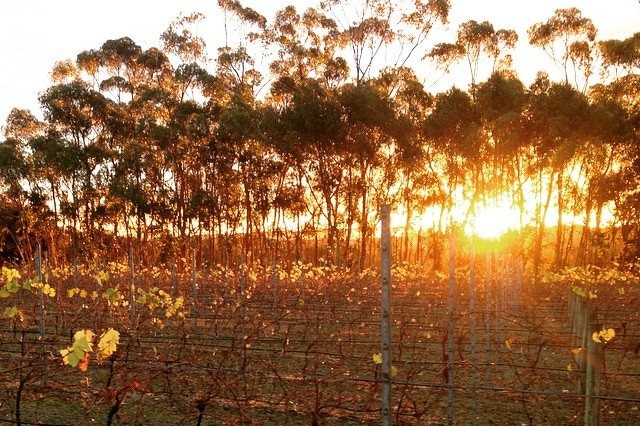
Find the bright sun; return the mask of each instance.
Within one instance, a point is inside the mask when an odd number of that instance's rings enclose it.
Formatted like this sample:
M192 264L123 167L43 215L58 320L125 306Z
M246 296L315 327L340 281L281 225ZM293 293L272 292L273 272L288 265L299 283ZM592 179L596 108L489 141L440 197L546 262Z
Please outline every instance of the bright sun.
M495 200L492 202L478 204L475 208L476 212L469 220L465 228L465 233L487 239L497 239L508 231L520 228L520 212L505 200Z

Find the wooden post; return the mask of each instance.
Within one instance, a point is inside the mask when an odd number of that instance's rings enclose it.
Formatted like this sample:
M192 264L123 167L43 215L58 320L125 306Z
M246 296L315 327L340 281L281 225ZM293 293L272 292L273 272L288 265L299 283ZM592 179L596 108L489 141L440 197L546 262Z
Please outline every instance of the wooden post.
M196 271L196 257L195 252L194 250L191 254L191 276L192 298L194 304L196 302L197 292Z
M176 298L177 288L177 261L174 257L172 264L172 268L171 287L171 294L172 298Z
M476 388L477 384L476 363L476 309L475 305L476 291L475 285L476 281L475 268L476 246L476 240L475 235L471 235L469 262L469 304L470 326L471 361L472 365L472 403L471 424L476 425L477 409L477 393Z
M486 347L486 353L488 354L491 348L491 321L490 317L491 297L491 292L490 277L492 273L491 268L490 255L488 249L485 255L484 278L484 292L485 298L484 319L485 325Z
M244 262L244 255L240 253L239 258L239 268L238 266L239 271L238 275L239 283L239 294L237 295L238 299L243 299L244 294L245 290L245 280L246 274Z
M300 297L303 302L305 298L305 276L303 271L301 271L300 278L300 286L301 284ZM302 268L302 265L299 266Z
M136 298L135 293L136 289L135 282L135 268L133 252L133 248L129 246L129 253L128 258L130 277L130 322L133 324L135 316L135 302Z
M593 333L600 331L603 325L596 322L596 313L590 310L587 319L589 323L589 333L587 347L587 352L585 374L585 403L584 426L599 426L599 400L601 385L600 387L603 357L603 348L602 343L596 342L593 338Z
M77 287L78 285L78 268L77 257L74 256L73 263L73 281L74 287Z
M44 342L45 332L45 321L44 314L45 316L44 298L43 289L40 289L39 296L39 303L40 325L40 333L42 341ZM42 265L42 255L41 246L42 245L38 244L36 252L36 278L39 284L43 284Z
M391 426L392 405L391 404L391 297L390 293L391 283L391 248L390 215L390 205L384 204L381 209L381 277L381 339L382 361L382 426Z
M448 300L448 330L447 334L448 340L448 345L447 365L445 366L447 373L447 387L448 391L447 404L447 425L453 425L454 419L454 358L455 354L454 347L455 321L454 323L455 302L456 280L455 282L456 242L455 227L452 225L450 229L449 262L449 277Z
M273 291L274 305L278 306L277 305L279 301L278 280L278 275L276 259L276 254L275 256L274 254L273 259L272 283Z
M570 345L572 346L575 338L575 316L576 306L575 293L573 292L571 286L568 289L568 315L569 327L571 331L571 341Z
M586 334L588 330L585 330L585 322L586 304L582 298L576 298L575 327L576 333L575 346L580 349L576 354L575 358L580 372L578 387L578 393L585 394L586 351L587 340L585 340Z

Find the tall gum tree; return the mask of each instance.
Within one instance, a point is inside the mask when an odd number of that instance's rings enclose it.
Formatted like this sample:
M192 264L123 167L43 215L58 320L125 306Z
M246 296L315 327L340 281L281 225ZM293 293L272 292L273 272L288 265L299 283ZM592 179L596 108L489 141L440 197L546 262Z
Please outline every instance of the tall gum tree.
M538 275L542 253L542 242L544 238L546 217L555 188L557 203L557 221L554 263L556 267L561 266L564 229L563 215L565 211L565 194L564 189L567 178L568 167L574 162L579 151L590 138L589 122L592 111L588 98L577 90L566 83L542 84L538 82L530 97L527 112L527 126L532 140L537 161L539 192L540 197L547 197L537 207L538 234L535 240L534 255L534 273ZM545 179L547 183L546 192L541 188Z
M528 179L526 171L529 165L530 150L523 129L523 116L527 95L524 85L515 75L505 72L494 72L488 80L479 84L476 91L476 103L480 116L484 137L484 150L482 180L482 197L486 199L496 199L506 194L520 212L520 225L524 229L525 201L524 186Z
M581 11L575 7L566 9L557 9L551 17L545 22L536 23L528 29L529 43L533 46L541 48L553 61L563 77L565 84L570 84L583 93L587 91L590 78L593 73L593 64L595 51L595 41L597 34L597 30L591 19L583 17Z
M398 197L398 203L402 205L405 213L404 231L402 249L399 258L409 262L409 258L411 234L416 230L414 225L415 216L425 213L426 209L434 205L443 194L439 185L439 181L430 145L426 143L421 131L422 122L433 106L434 99L431 94L425 91L424 85L420 82L411 68L385 68L381 73L372 83L388 96L392 103L399 122L403 123L402 137L403 145L398 151L397 159L392 166L397 167ZM417 232L415 256L417 262L420 255L419 245L420 235L423 230L421 223Z
M388 0L362 0L355 2L344 0L329 0L321 2L321 8L327 15L335 20L345 51L349 52L350 60L349 65L355 74L352 78L357 86L376 76L385 67L402 68L412 61L425 43L433 28L440 24L446 24L451 6L449 0L432 0L424 1L418 0L395 2Z
M52 263L57 264L56 248L57 234L57 211L51 212L47 204L47 189L57 188L57 179L50 175L46 176L34 167L33 157L28 155L30 141L42 134L42 125L29 110L13 108L9 114L4 131L4 139L0 144L0 256L11 261L25 261L31 257L37 241L45 242L53 251ZM49 182L49 188L42 184ZM40 238L33 238L39 234Z
M619 229L621 234L624 254L620 260L624 262L632 260L640 251L640 234L637 230L639 225L637 213L640 207L640 198L637 194L640 186L639 174L640 166L640 146L638 142L640 138L640 31L627 38L620 40L612 39L599 42L598 46L603 62L603 81L592 88L590 95L600 103L616 105L623 110L626 117L623 121L626 125L631 127L630 136L621 145L621 151L627 154L615 160L620 164L620 169L613 175L608 178L610 191L606 191L613 200L616 207L616 218L620 224Z
M438 226L439 230L443 230L445 225L443 221L446 213L451 213L461 200L457 194L461 189L463 198L470 201L464 222L472 211L473 206L479 196L479 178L481 167L481 159L482 139L479 114L470 94L459 89L453 88L446 92L437 94L432 112L424 120L423 134L428 143L432 145L441 165L440 174L441 185L447 196L441 198L442 203ZM434 268L438 269L442 268L442 242L439 238L434 244ZM448 219L454 220L450 214Z
M490 65L489 69L491 74L499 70L508 71L511 67L511 57L508 52L514 48L518 39L517 34L514 30L506 29L495 30L492 24L487 21L479 22L472 20L459 24L456 41L452 43L438 43L426 56L435 61L437 65L448 71L453 64L462 60L466 61L471 79L470 86L472 95L474 95L479 77L480 68L487 59Z

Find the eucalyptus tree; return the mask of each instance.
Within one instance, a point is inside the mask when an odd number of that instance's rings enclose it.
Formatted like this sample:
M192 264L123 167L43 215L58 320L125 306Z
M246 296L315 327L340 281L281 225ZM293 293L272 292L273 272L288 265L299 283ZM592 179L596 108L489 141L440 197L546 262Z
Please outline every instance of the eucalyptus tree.
M339 200L344 186L345 172L343 160L345 151L344 139L346 132L342 118L342 108L336 91L328 88L318 80L310 79L299 82L282 79L272 87L273 97L281 100L279 104L272 104L270 116L273 117L274 127L271 132L271 137L277 137L276 147L281 156L301 166L298 171L303 174L300 183L305 182L309 191L309 213L320 211L327 223L327 245L334 255L337 251L339 240Z
M490 73L492 74L498 71L507 71L511 69L511 57L508 51L514 48L518 39L517 34L514 30L506 29L500 29L496 30L491 22L485 21L480 23L474 20L461 23L458 29L456 42L450 43L439 43L426 55L436 61L437 65L448 71L454 63L465 60L468 66L471 79L470 89L474 96L479 76L480 68L488 59L490 63Z
M355 216L353 201L347 203L347 221L356 216L360 235L359 266L364 267L369 239L375 217L371 217L372 207L391 201L392 190L398 177L397 168L401 154L407 147L411 134L410 122L397 114L394 102L372 81L366 84L348 84L340 88L339 99L343 113L344 125L346 129L344 151L346 182L346 196L348 200L356 200L360 203L359 214ZM350 222L346 233L350 234ZM349 239L345 241L348 247Z
M312 111L329 106L324 96L335 99L335 92L348 77L349 71L346 60L339 54L343 44L336 22L319 9L310 8L301 13L293 6L288 6L276 12L273 22L266 26L261 39L273 53L274 58L269 64L269 70L274 79L267 101L267 114L274 117L273 124L265 127L267 137L286 167L287 184L281 187L287 191L280 194L279 199L292 199L291 207L297 223L296 246L298 253L302 235L301 219L303 214L309 217L314 229L318 229L320 217L319 212L329 208L324 215L326 222L329 247L337 255L338 246L339 208L343 176L340 165L343 157L340 149L327 149L331 141L323 141L316 135L312 135L307 132L320 123L308 123L302 114L305 103ZM309 202L303 209L305 192ZM327 116L327 120L333 120L334 116ZM328 164L336 164L326 170ZM321 170L319 174L311 170Z
M540 77L532 87L527 109L527 130L531 139L538 164L536 168L538 172L538 203L536 215L538 230L534 246L534 271L537 277L540 266L546 219L554 192L557 198L557 233L554 262L557 266L561 265L562 258L564 227L563 217L565 212L565 187L568 180L567 171L570 165L575 162L578 153L590 137L591 106L587 97L571 86L565 83L551 83ZM546 179L547 189L542 189Z
M29 110L13 108L10 112L3 130L5 139L2 143L2 160L0 163L0 175L2 178L0 189L9 191L15 195L22 191L22 184L26 182L30 190L38 190L38 181L43 177L35 175L36 171L29 162L29 145L32 139L36 138L42 134L42 124Z
M192 13L188 15L179 15L160 36L160 40L162 44L163 51L168 54L171 54L178 58L181 63L186 64L193 64L207 62L206 51L206 42L192 31L191 26L203 20L205 15L198 13Z
M339 50L343 44L336 22L325 15L321 10L310 8L300 14L294 6L290 5L276 12L273 23L267 26L261 37L264 43L274 49L275 59L270 62L269 67L270 73L276 78L288 77L298 82L310 78L322 80L328 87L338 84L347 77L348 69L345 59L339 56Z
M56 241L55 219L46 205L44 196L46 192L41 185L43 177L37 173L28 154L29 144L31 140L39 135L41 126L38 120L27 110L13 108L7 118L7 122L4 128L4 138L0 144L0 259L12 261L25 261L30 257L36 242L34 235L39 234L42 240L47 235L46 241L52 243Z
M403 124L401 143L397 148L397 153L395 161L384 162L386 166L396 169L398 203L402 205L405 215L404 233L401 257L408 261L410 237L410 233L415 230L412 225L416 215L424 214L427 209L437 203L437 199L443 194L439 185L439 178L432 145L428 144L424 139L421 130L422 123L433 107L434 97L425 90L424 86L411 68L385 68L381 73L372 83L391 100L393 109L399 121ZM419 234L422 230L422 225L420 225ZM416 256L420 255L416 249Z
M197 145L202 143L202 132L190 132L191 127L202 127L202 112L193 98L198 98L206 73L195 61L202 58L204 45L185 28L200 18L199 14L177 19L161 36L164 51L154 47L144 50L128 37L106 41L99 49L80 52L76 63L82 77L106 98L105 123L99 140L110 153L108 166L103 169L108 186L107 203L104 210L106 215L112 215L114 233L123 228L129 236L131 225L135 225L135 234L138 239L151 237L149 225L159 232L176 232L182 237L187 236L193 215L189 198L198 189L193 186L198 182L189 171L199 172ZM193 61L173 67L168 54L172 54L178 60Z
M639 154L635 146L638 140L634 130L629 112L620 102L610 98L604 98L591 94L591 111L588 125L589 137L579 155L582 171L581 187L584 201L582 213L585 219L585 223L578 247L576 258L577 263L595 263L600 265L604 262L612 260L617 230L613 223L607 223L609 230L603 230L603 211L606 206L622 206L624 199L638 188L638 179L629 179L636 174L632 164Z
M145 51L127 36L105 41L99 49L86 50L77 55L76 64L80 78L100 92L105 98L104 126L100 135L101 146L109 153L102 175L107 191L101 217L96 218L97 222L110 222L113 233L125 231L127 236L134 234L139 239L148 237L147 219L157 219L153 208L162 184L159 155L149 134L149 122L156 130L167 117L166 110L161 104L169 98L172 69L165 54L154 48Z
M623 242L622 261L634 260L640 252L640 234L636 230L639 224L637 212L640 206L637 190L640 185L639 174L640 166L640 107L640 33L636 33L622 40L612 39L599 42L598 46L603 62L603 82L592 87L590 95L600 104L612 105L619 112L613 116L620 116L623 109L626 118L625 123L630 129L630 137L623 140L619 150L623 155L615 160L616 170L608 177L602 180L598 186L601 193L608 194L604 199L612 199L616 207L616 215ZM609 129L618 129L621 127L613 125Z
M451 5L449 0L415 0L411 2L394 2L390 0L363 0L356 2L345 0L330 0L321 2L321 7L336 23L345 50L350 53L355 85L359 85L374 77L381 69L389 66L399 68L406 66L424 44L433 28L439 24L447 24Z
M506 202L519 212L520 237L511 244L512 256L517 259L526 259L525 255L527 236L534 232L525 219L531 204L530 193L525 189L531 181L531 169L533 165L533 148L531 142L526 136L524 124L524 117L526 109L527 93L525 86L514 74L502 71L493 73L489 79L477 85L475 104L479 114L482 132L482 170L480 178L481 201L492 207L501 206Z
M477 201L488 195L486 191L492 189L485 185L489 182L484 178L484 171L487 167L496 164L489 161L493 143L491 132L485 128L479 114L480 110L475 101L480 72L488 61L490 73L494 75L500 72L507 76L510 72L511 58L508 51L515 46L518 37L514 30L506 29L495 29L492 23L485 21L480 23L474 20L470 20L461 24L458 28L456 40L452 43L439 43L426 55L447 73L453 65L463 60L467 63L470 76L469 95L455 88L436 99L435 116L427 119L429 137L436 140L444 159L446 180L448 208L452 207L454 192L458 187L463 189L464 198L469 201L464 220L475 211ZM457 118L448 118L447 114L456 115L456 107L463 113Z
M541 48L553 61L561 74L565 84L570 84L583 93L587 91L589 84L589 80L593 73L594 57L596 52L595 45L597 30L591 19L583 17L581 11L575 7L566 9L557 9L551 17L545 22L536 23L528 29L529 43L533 46Z
M228 147L227 152L233 156L229 159L233 165L229 182L238 187L241 193L241 205L243 209L244 223L242 231L244 235L243 246L247 261L252 261L255 249L259 248L266 254L267 242L267 220L272 214L275 218L274 202L283 186L281 176L286 172L286 168L269 139L264 133L263 119L265 109L259 95L264 83L263 73L258 69L247 42L265 42L268 38L267 22L264 17L252 9L243 7L236 1L219 1L229 20L251 31L234 46L229 46L228 37L225 46L218 49L216 78L225 98L224 105L215 133L217 142Z
M256 240L255 235L264 230L259 228L260 224L264 224L270 210L270 181L278 169L277 162L270 154L268 148L263 142L260 136L260 123L261 111L253 104L237 96L232 102L222 113L219 120L215 135L217 142L227 146L232 156L232 174L226 185L237 185L242 194L241 205L244 218L243 233L243 250L248 262L252 262L257 244L263 244L265 240Z
M529 177L527 171L531 154L531 146L525 137L523 125L527 94L524 84L512 73L500 72L494 72L488 80L479 84L476 91L476 104L482 125L483 139L483 172L481 176L483 192L483 197L497 199L506 194L520 212L520 226L525 226L524 220L526 196L523 188Z
M107 101L102 95L80 80L75 80L70 82L56 84L41 94L39 99L47 125L46 136L33 143L32 148L43 153L42 158L51 160L54 168L64 176L64 184L69 195L61 197L61 204L67 207L66 211L72 220L74 229L81 225L88 234L93 230L92 214L99 203L99 187L98 176L108 154L100 142L100 134L104 126L105 109Z
M622 40L614 39L605 40L598 43L598 48L603 58L605 76L610 76L615 82L628 76L637 75L640 68L640 31Z
M450 4L447 0L420 1L395 3L387 0L366 0L354 3L341 0L321 2L323 30L329 37L331 50L321 58L335 58L334 51L338 53L338 61L324 60L333 70L337 64L343 84L331 85L338 90L345 113L345 151L342 155L344 164L346 184L343 193L345 232L344 239L346 248L350 243L354 221L358 221L361 237L359 253L359 265L365 264L367 238L370 234L371 210L372 201L376 198L388 198L389 191L397 174L392 164L396 161L392 152L396 143L407 139L398 130L398 118L391 99L394 87L385 87L375 82L383 68L389 77L396 70L400 75L407 65L420 51L434 27L447 22ZM387 122L377 121L381 113L386 114ZM382 161L384 146L388 147L386 161ZM387 79L386 83L399 84L398 80ZM350 71L348 78L344 79L345 71ZM327 53L325 42L322 52Z
M423 134L428 143L433 145L437 158L434 162L442 164L439 171L440 179L439 186L443 187L444 197L439 197L441 213L438 222L438 230L443 231L445 214L449 213L449 219L453 221L452 213L455 208L465 208L464 204L458 205L463 200L468 200L467 213L463 220L466 221L480 194L479 179L481 171L481 164L483 145L483 137L481 130L480 115L470 94L459 89L453 88L446 92L437 94L432 112L426 118L423 125ZM442 241L438 239L433 242L434 246L433 254L434 268L438 269L442 267Z

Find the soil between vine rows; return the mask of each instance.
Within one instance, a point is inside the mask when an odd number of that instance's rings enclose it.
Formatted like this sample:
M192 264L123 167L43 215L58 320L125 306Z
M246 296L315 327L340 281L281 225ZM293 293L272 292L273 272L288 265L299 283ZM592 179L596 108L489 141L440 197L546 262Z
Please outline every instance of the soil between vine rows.
M167 319L162 328L153 320L158 316L140 305L132 318L130 309L108 307L98 299L85 305L62 297L46 301L46 337L41 341L37 326L37 300L20 300L25 322L4 325L0 342L2 381L0 388L0 421L16 421L16 397L22 379L20 418L26 424L105 424L119 397L123 401L113 416L113 424L142 425L167 425L196 424L200 414L202 425L234 424L277 425L282 424L371 425L380 423L380 367L372 359L379 350L379 297L374 280L311 285L303 293L299 286L281 284L276 290L270 283L258 283L241 294L220 283L202 283L195 300L187 300L187 319ZM566 307L566 288L511 293L489 291L487 302L483 288L478 288L475 313L470 312L466 287L456 295L454 378L454 424L469 424L474 416L477 424L569 424L579 421L585 401L577 392L579 375L572 357L572 342ZM404 282L393 290L393 364L398 373L393 379L394 420L400 425L445 424L447 409L447 330L448 326L446 282L430 281ZM631 309L637 295L627 293L623 305L613 300L604 318L612 327L626 322L624 331L605 350L607 368L601 394L615 398L601 400L601 424L633 425L639 421L640 361L635 345L640 341L638 313ZM62 365L58 350L68 345L70 336L77 329L103 330L109 326L121 331L121 341L115 356L101 363L93 361L85 373ZM64 282L57 294L64 294Z

